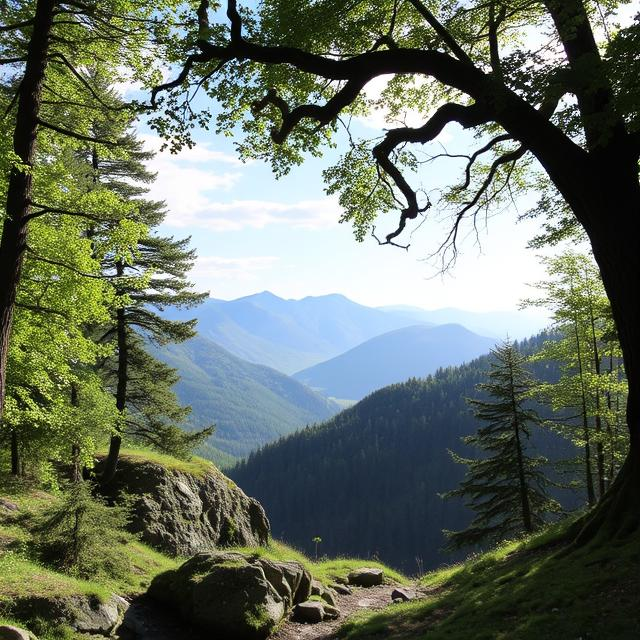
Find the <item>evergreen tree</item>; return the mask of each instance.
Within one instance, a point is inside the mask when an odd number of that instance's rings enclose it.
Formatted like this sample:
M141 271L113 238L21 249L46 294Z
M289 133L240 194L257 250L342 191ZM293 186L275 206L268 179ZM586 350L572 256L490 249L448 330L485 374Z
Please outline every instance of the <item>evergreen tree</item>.
M463 442L481 450L486 455L477 459L464 458L452 452L455 461L467 465L468 469L465 478L457 489L447 492L444 497L464 497L469 499L468 505L477 513L467 530L446 533L451 548L476 545L499 540L523 533L531 533L543 524L545 513L558 510L559 505L549 497L546 489L548 482L541 470L547 459L531 456L526 448L531 426L542 422L536 412L525 407L534 382L524 367L525 360L512 343L505 342L491 351L494 358L488 375L489 381L478 385L478 389L488 394L489 400L469 399L469 404L475 408L474 416L486 424L473 435L462 438Z
M94 135L120 138L121 143L114 153L98 150L95 145L89 145L84 149L83 166L92 168L87 175L89 189L93 185L108 189L120 198L135 205L135 211L130 217L130 223L139 225L140 231L136 244L128 251L121 251L113 242L115 227L123 224L108 219L95 225L91 231L95 249L102 264L102 275L112 284L115 302L110 323L103 329L100 342L113 345L113 356L105 359L102 368L106 380L114 394L120 418L110 439L109 453L103 474L103 481L107 482L115 472L124 434L170 454L184 456L212 433L210 428L189 434L178 427L191 410L180 406L171 388L178 378L174 370L157 360L146 351L145 340L160 344L183 341L195 335L195 320L174 321L164 318L160 313L168 306L187 308L199 304L208 294L194 292L187 276L195 260L195 251L189 248L190 238L178 239L156 235L152 232L163 220L166 213L163 203L146 199L147 185L156 178L144 164L154 156L128 130L133 123L133 115L126 118L97 118L92 127ZM113 100L113 95L107 86L101 88ZM96 78L93 86L101 86L100 80Z

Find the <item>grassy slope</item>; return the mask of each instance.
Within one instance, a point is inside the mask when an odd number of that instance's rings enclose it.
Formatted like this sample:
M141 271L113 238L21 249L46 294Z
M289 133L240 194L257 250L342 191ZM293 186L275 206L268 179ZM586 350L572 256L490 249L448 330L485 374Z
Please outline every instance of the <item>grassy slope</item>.
M640 638L640 536L619 545L586 547L568 554L560 554L553 541L565 524L523 542L506 543L492 551L459 564L425 575L420 584L429 594L427 598L391 607L378 614L363 615L343 625L341 636L350 640L376 638L403 640L425 639L432 640L566 640L614 640Z
M316 580L328 584L335 582L336 578L346 578L351 571L364 566L383 569L386 581L404 584L409 583L406 577L381 563L374 561L349 558L340 558L313 560L301 552L289 546L278 541L272 540L267 547L257 548L238 548L234 550L246 553L253 553L277 561L297 561L304 565Z
M122 545L122 552L130 558L133 571L123 580L100 578L91 581L78 579L47 568L36 560L32 551L32 529L38 515L43 513L60 499L57 495L10 479L0 473L0 497L18 506L18 510L10 511L0 506L0 624L19 624L6 617L8 607L13 599L30 596L61 597L79 594L95 596L103 602L113 593L132 595L143 593L153 578L160 573L178 567L183 560L168 557L139 542L132 542ZM381 564L374 562L341 558L330 560L313 561L294 549L276 541L272 541L266 548L239 548L234 550L247 553L253 553L276 560L295 560L305 565L316 579L327 584L339 577L345 577L353 569L365 565L383 568L389 580L404 583L406 578ZM179 460L153 451L134 449L122 449L123 457L154 462L174 470L201 476L206 473L219 473L215 466L208 461L195 457L188 461ZM68 629L52 628L39 632L41 640L71 639L75 637Z

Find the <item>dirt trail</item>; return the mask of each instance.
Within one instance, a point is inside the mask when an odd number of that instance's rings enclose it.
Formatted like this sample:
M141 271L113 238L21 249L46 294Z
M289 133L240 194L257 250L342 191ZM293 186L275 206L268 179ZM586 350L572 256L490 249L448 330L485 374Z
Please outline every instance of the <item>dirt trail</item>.
M361 588L353 587L352 595L338 595L337 606L341 612L341 616L336 620L327 620L317 624L302 624L290 620L286 622L279 632L269 640L331 640L336 638L336 632L343 622L359 610L374 610L381 609L392 603L391 594L395 585L382 585L368 588Z

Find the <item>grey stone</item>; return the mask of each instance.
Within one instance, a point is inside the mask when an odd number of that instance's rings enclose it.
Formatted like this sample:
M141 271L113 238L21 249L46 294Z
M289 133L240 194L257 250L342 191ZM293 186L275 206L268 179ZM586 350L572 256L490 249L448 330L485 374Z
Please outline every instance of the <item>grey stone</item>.
M0 497L0 507L8 511L18 511L19 509L18 505L4 498Z
M370 587L383 584L384 577L382 569L362 567L349 573L348 580L350 585L365 587Z
M318 581L314 579L311 584L311 595L318 596L321 594L324 589L324 586Z
M415 595L409 591L405 589L399 588L395 588L391 594L391 599L394 601L399 600L405 602L414 599Z
M34 637L29 634L29 632L23 629L9 625L0 625L0 640L29 640Z
M88 634L111 635L120 624L129 605L126 600L114 594L107 602L103 603L94 598L78 597L72 597L68 599L68 609L73 612L73 617L69 621L70 626L79 632Z
M279 563L258 556L233 552L199 553L175 570L163 573L153 580L148 591L148 596L157 602L175 609L183 619L213 634L240 640L253 640L266 638L275 628L294 604L308 597L311 589L311 577L303 566L294 562Z
M324 604L323 607L325 618L332 619L336 619L340 617L340 610L336 607L328 604Z
M325 616L324 606L321 602L315 601L306 601L297 605L294 610L294 619L300 622L310 623L312 624L322 622Z
M269 523L263 508L255 499L247 497L234 483L215 468L201 477L168 469L157 463L125 457L120 459L116 475L111 483L102 491L113 499L123 492L137 498L129 528L131 532L139 535L144 542L174 556L188 556L226 546L259 546L267 543L270 531Z
M55 624L65 624L80 633L94 635L109 636L113 634L119 626L128 607L127 601L117 595L113 595L105 602L101 602L94 596L75 595L58 597L33 596L15 599L12 608L19 619L32 619L39 618Z
M329 586L334 590L334 591L341 595L350 595L353 593L352 589L345 585L337 583L334 583Z

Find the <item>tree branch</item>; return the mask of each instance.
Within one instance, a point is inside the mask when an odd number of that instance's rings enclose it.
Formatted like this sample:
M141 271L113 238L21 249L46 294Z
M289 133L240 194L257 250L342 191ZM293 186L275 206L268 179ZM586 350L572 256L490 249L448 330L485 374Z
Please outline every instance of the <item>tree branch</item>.
M387 244L400 235L406 226L407 220L413 219L430 207L430 203L421 208L418 204L416 192L408 183L398 168L390 158L392 152L401 144L406 142L417 143L426 143L436 138L446 125L452 122L457 122L466 128L484 123L489 120L489 113L484 105L476 104L466 106L453 103L449 103L440 107L421 128L400 128L389 130L382 141L371 150L378 164L383 170L391 178L406 200L407 205L401 212L400 221L396 230L386 235L386 240L383 244Z
M119 143L115 141L89 136L68 130L38 118L37 122L41 126L66 136L83 141L91 142L111 146L117 146Z
M471 59L445 27L438 20L432 12L427 7L424 3L419 0L409 0L410 3L437 33L455 56L461 61L469 65L475 66Z
M80 217L95 222L105 222L106 220L105 216L83 212L66 210L58 208L41 205L36 203L32 203L32 206L37 208L40 210L31 213L24 217L25 222L50 213L75 217ZM114 219L109 218L109 221L113 221Z

